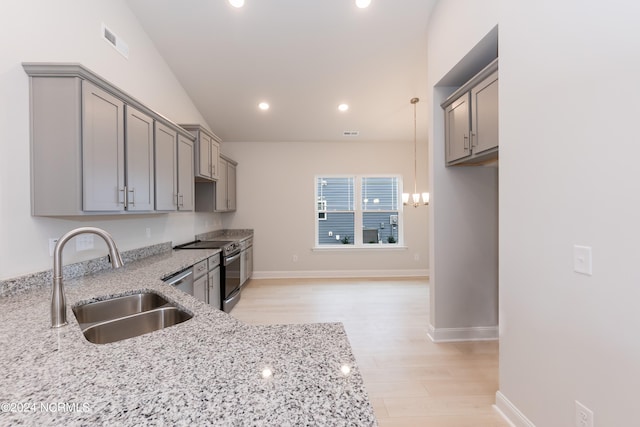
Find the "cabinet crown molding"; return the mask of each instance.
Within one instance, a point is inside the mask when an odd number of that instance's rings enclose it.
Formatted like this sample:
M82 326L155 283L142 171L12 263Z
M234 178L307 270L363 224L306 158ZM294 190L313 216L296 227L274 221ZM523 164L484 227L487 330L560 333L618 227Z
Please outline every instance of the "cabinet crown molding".
M195 137L189 132L171 120L150 108L118 87L79 63L28 62L23 62L22 65L26 73L30 77L76 77L90 82L135 108L168 126L180 134L194 142Z

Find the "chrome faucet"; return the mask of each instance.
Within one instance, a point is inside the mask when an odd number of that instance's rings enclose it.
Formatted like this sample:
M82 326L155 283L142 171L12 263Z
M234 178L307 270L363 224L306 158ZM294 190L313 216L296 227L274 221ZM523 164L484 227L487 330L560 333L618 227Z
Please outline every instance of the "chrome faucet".
M53 286L51 306L51 321L53 329L67 324L66 313L66 304L63 286L62 252L65 245L71 238L80 234L89 233L95 234L103 238L108 247L111 263L113 268L118 268L124 265L122 259L113 239L110 234L100 228L92 227L81 227L70 231L63 235L58 241L54 250L53 281Z

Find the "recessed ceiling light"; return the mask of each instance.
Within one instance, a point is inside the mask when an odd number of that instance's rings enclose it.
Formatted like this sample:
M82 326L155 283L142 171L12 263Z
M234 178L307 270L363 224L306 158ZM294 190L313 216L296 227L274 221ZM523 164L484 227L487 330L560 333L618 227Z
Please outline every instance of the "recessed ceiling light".
M244 6L245 1L243 0L229 0L229 2L233 7L240 8Z
M344 112L348 110L349 109L349 105L343 103L338 106L338 110L342 112Z
M261 102L258 104L258 108L264 111L268 110L270 107L268 103L266 102Z
M370 6L371 2L371 0L356 0L355 2L357 7L362 8L366 8Z

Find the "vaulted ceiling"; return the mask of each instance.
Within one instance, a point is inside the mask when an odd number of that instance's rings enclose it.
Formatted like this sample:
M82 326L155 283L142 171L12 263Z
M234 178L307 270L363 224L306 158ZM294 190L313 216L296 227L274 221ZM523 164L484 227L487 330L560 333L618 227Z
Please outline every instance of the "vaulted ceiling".
M349 141L355 139L367 141L407 141L413 138L413 107L409 101L414 97L426 98L426 30L429 14L436 0L372 0L371 6L365 9L356 8L353 0L247 0L244 8L236 9L225 0L128 0L129 5L214 132L225 141ZM426 105L418 103L420 133L426 134ZM260 111L257 106L263 100L270 104L269 111ZM349 105L349 111L340 112L337 107L341 102ZM359 131L359 136L344 136L344 131Z

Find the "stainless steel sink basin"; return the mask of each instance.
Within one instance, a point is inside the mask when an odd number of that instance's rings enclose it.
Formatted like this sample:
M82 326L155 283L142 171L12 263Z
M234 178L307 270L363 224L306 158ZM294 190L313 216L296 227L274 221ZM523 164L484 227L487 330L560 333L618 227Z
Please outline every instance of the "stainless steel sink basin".
M101 322L151 310L165 306L170 305L168 301L161 296L155 293L145 292L113 298L81 305L73 308L74 314L79 323L90 323Z
M73 307L74 314L86 339L94 344L104 344L122 340L145 334L190 320L192 315L180 309L160 295L148 291L135 294L117 297Z
M175 307L164 307L145 312L140 313L93 325L83 330L85 337L91 342L97 344L104 344L122 340L145 334L178 324L190 319L191 315Z

